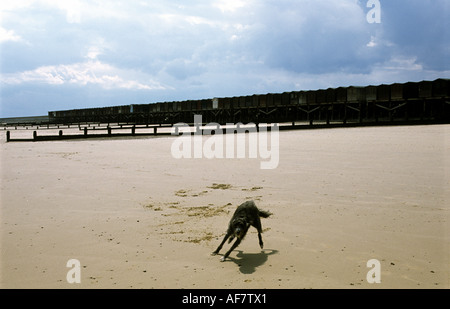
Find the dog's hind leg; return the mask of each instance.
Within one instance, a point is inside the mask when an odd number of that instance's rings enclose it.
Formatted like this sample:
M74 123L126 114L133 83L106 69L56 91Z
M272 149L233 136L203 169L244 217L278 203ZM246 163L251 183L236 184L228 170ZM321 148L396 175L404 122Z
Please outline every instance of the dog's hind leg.
M261 233L258 231L259 244L261 249L263 249L263 242Z
M262 234L262 227L261 222L259 217L258 217L254 224L254 227L257 229L258 233L259 244L261 249L263 249L263 242L261 232Z
M231 234L227 232L227 233L224 238L220 244L214 252L212 252L212 255L217 255L226 241L231 235Z

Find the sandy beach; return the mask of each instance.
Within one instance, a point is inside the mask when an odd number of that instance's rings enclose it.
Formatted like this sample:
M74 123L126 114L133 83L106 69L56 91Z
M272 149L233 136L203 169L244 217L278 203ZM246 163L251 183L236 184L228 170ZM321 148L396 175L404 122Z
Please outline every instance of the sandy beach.
M0 132L1 146L1 249L0 288L281 288L293 289L324 288L450 288L450 125L423 126L373 127L282 131L279 136L279 163L276 169L260 169L260 158L206 159L176 159L171 154L172 136L127 139L123 138L41 142L5 143L5 132ZM220 263L220 256L210 256L224 236L231 215L238 205L251 198L262 209L272 212L273 216L262 220L265 249L259 248L256 230L251 228L245 239L226 262ZM66 277L71 268L65 265L71 258L80 261L81 283L69 283ZM371 269L366 263L373 258L379 261L381 283L369 283L365 277ZM11 131L13 137L32 136L32 131ZM231 245L225 244L223 254Z

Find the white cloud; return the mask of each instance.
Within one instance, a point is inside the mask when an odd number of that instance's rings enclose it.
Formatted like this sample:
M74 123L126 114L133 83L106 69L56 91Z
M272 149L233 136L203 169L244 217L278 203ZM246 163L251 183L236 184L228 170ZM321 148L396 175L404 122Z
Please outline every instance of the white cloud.
M384 64L383 63L383 68L387 70L394 71L419 71L417 72L423 71L423 65L419 63L417 63L417 57L393 56L389 61Z
M1 82L8 85L17 85L25 83L40 83L52 85L58 85L69 84L82 86L90 84L99 86L105 89L111 89L118 88L134 90L160 90L168 88L142 73L127 70L122 70L96 60L89 60L89 61L67 65L58 65L44 66L31 70L18 73L6 74L1 77Z
M66 19L68 23L80 23L81 21L82 7L83 3L81 1L77 0L65 0L63 1L47 0L48 3L57 7L62 10L66 13Z
M19 42L23 41L22 37L18 35L12 30L7 30L2 27L0 27L0 43L6 42L8 41L15 42Z
M213 5L220 9L223 12L234 12L239 9L245 7L248 2L249 1L237 0L218 0L220 1L215 1Z
M102 52L100 48L96 46L92 46L94 47L90 47L86 56L89 59L93 60L97 59L98 56L102 54Z
M373 47L377 46L376 39L374 36L371 36L371 38L370 42L365 45L368 47Z

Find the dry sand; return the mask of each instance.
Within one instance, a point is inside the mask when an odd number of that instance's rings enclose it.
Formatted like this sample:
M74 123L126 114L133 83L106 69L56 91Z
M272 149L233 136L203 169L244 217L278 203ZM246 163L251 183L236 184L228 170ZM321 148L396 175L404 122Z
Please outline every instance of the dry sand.
M173 159L169 150L175 137L100 139L27 143L5 143L5 134L1 133L1 250L0 288L449 288L450 225L450 125L421 126L351 128L280 132L280 162L275 170L260 170L260 159ZM236 205L253 198L259 207L272 212L274 216L262 220L265 249L261 251L253 228L228 261L221 263L220 256L210 256L222 238ZM81 284L69 284L66 279L68 259L78 259L81 264ZM381 284L369 284L366 280L369 259L378 259L381 264ZM31 137L31 131L12 131L12 137ZM226 244L222 253L230 247Z

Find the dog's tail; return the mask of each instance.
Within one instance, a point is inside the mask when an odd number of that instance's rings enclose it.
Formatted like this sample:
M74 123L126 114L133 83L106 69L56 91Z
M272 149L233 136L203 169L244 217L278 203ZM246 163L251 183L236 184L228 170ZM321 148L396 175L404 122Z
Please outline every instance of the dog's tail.
M265 218L269 217L269 216L273 214L267 211L261 210L258 209L258 213L260 217Z

